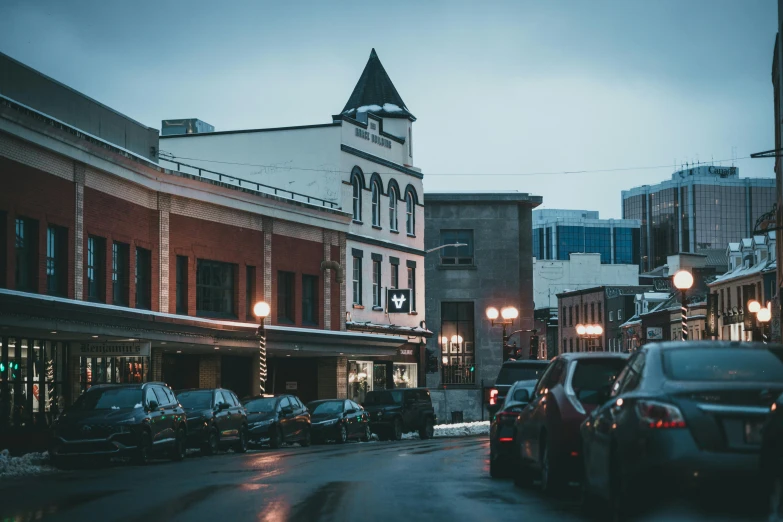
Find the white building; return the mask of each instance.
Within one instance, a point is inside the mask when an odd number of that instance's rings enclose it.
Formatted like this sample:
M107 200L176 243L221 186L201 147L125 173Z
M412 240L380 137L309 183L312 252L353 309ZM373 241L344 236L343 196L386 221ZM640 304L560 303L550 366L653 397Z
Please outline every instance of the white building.
M199 175L206 169L221 172L223 182L248 186L275 194L284 194L277 187L287 187L286 196L305 202L320 197L324 205L352 212L353 218L344 244L339 246L339 252L324 251L325 260L338 261L345 270L345 317L341 319L346 329L369 332L409 334L409 347L400 350L393 367L372 361L349 361L349 382L360 384L352 397L361 400L365 390L385 386L416 386L423 381L423 336L430 333L420 328L424 323L424 251L423 174L413 164L412 123L417 120L408 110L373 49L363 72L343 110L328 123L296 127L257 129L161 136L160 158L179 165L181 170ZM387 314L385 303L388 288L412 289L411 312Z

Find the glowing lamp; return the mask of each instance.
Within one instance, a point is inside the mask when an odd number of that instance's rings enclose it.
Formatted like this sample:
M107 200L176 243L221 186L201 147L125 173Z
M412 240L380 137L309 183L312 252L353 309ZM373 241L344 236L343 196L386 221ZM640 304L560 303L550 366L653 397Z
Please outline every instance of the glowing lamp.
M594 330L595 335L599 335L599 336L603 334L603 329L601 325L595 325Z
M758 313L761 308L761 306L759 302L755 300L752 300L748 302L747 306L750 313Z
M576 329L577 334L580 335L585 335L586 331L586 327L585 326L581 324L577 324Z
M770 321L771 317L771 312L769 308L760 308L757 314L757 318L759 322L765 323Z
M488 319L492 320L496 320L499 316L499 311L494 307L490 307L486 309L486 315Z
M506 320L512 320L517 318L519 314L518 310L514 307L510 306L508 307L504 307L501 311L501 316Z
M679 270L675 275L673 279L674 286L678 289L682 291L690 289L693 285L694 280L692 275L689 271L685 270Z
M269 304L263 301L259 301L254 305L253 310L254 314L258 317L263 319L269 316L271 309Z

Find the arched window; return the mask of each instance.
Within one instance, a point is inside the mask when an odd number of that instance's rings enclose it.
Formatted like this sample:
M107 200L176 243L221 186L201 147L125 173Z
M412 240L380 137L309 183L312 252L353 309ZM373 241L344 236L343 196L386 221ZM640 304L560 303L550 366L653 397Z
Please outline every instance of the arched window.
M389 187L389 216L390 228L393 232L398 230L398 221L397 202L398 198L397 191L394 187Z
M411 235L415 235L415 203L414 198L412 192L408 191L405 196L406 210L406 228L407 234Z
M375 226L380 227L381 216L380 203L381 190L377 181L372 181L371 188L372 216L372 225Z
M353 220L357 221L361 221L361 196L362 186L361 181L358 175L354 174L351 181L353 193Z

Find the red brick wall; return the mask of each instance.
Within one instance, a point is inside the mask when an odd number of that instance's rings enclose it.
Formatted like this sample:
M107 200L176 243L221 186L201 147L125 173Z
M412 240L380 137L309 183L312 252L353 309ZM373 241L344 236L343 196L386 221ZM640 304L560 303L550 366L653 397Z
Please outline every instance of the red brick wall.
M338 331L340 330L341 320L341 314L345 312L340 309L340 285L336 280L336 270L332 270L327 272L331 278L331 329ZM340 249L336 246L332 246L330 256L331 260L336 261L343 266L345 281L349 281L349 276L345 264L345 260L340 257Z
M15 232L14 222L17 216L26 217L38 221L37 259L37 288L39 293L46 293L46 274L45 270L46 244L46 231L49 224L67 228L68 238L68 250L66 258L65 272L67 276L67 297L73 298L74 294L73 262L75 253L73 245L75 214L75 183L42 172L4 158L0 158L0 211L5 212L4 233L0 235L5 240L0 252L4 259L0 266L5 268L4 277L0 277L0 284L13 290L15 286L15 254L14 250Z
M176 256L186 256L188 260L188 315L196 315L196 259L204 259L235 264L235 299L234 308L237 318L242 321L248 320L248 312L246 308L246 266L256 266L255 275L256 279L255 292L257 300L263 296L263 233L255 230L233 226L172 214L170 216L169 241L170 263L169 282L169 310L173 313L176 309Z
M323 274L320 267L323 256L323 247L322 243L273 234L272 239L272 304L272 324L287 324L278 322L277 306L278 288L278 271L286 271L295 273L294 296L295 325L301 327L317 327L312 325L303 325L301 305L302 297L302 275L312 275L318 277L319 304L318 309L318 328L323 328L324 297L323 292Z

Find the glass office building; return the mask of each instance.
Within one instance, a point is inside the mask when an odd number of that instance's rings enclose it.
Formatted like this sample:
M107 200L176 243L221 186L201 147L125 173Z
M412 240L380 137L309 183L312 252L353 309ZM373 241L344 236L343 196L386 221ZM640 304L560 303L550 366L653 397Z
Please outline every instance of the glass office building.
M570 253L600 253L602 264L640 264L640 221L634 220L600 219L597 211L544 209L533 211L533 254L536 259L545 260L569 260Z
M665 264L668 256L683 252L697 253L718 249L725 250L729 243L751 236L756 219L761 215L771 210L776 200L775 178L739 178L738 167L699 166L673 173L672 179L655 185L645 185L622 192L623 218L641 221L641 272L648 272Z

